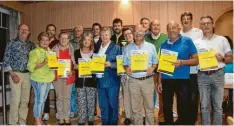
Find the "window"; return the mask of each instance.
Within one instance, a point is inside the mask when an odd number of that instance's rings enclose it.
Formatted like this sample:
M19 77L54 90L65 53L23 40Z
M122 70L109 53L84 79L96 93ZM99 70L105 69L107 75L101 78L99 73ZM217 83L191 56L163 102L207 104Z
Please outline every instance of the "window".
M0 41L0 62L4 61L3 60L3 59L5 48L7 41L9 41L9 15L5 13L1 12L0 13L0 36L1 34Z

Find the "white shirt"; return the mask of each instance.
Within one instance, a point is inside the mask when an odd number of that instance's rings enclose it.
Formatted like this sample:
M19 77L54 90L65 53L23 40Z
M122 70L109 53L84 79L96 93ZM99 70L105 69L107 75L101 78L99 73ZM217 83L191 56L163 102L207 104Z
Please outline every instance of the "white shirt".
M216 51L216 53L220 53L222 57L224 57L226 53L231 52L231 49L228 41L225 37L214 34L213 35L211 38L212 39L208 39L204 37L201 38L201 40L205 41L208 46ZM221 68L225 67L226 65L226 64L222 62L218 62L218 67Z
M83 58L90 58L92 56L93 52L92 50L90 53L86 54L82 53L81 49L80 51L82 59Z
M160 37L161 33L159 33L156 37L151 31L151 35L154 40L156 40Z
M102 47L102 44L101 44L98 54L105 54L105 53L111 42L110 40L107 45L104 47Z
M202 30L201 30L197 28L191 28L189 31L185 32L184 33L181 29L181 35L187 37L191 38L193 42L197 39L201 38L203 35ZM198 70L197 71L197 66L191 66L190 69L190 74L197 74Z

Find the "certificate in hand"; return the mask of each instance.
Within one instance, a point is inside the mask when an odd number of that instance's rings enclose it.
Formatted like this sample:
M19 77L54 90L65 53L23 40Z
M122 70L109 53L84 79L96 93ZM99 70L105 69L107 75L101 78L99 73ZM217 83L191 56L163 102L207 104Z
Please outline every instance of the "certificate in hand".
M91 72L94 73L104 73L106 58L106 54L93 54L91 66Z
M53 70L58 69L58 63L56 55L56 53L51 51L46 51L46 55L48 60L48 65L50 69L55 69Z
M131 53L131 62L130 60L131 64L131 68L132 72L136 73L137 72L143 72L147 71L148 67L148 51L146 50L132 50Z
M122 75L126 72L125 71L123 67L123 55L118 55L116 56L117 66L117 73L118 75Z
M58 59L58 77L61 78L66 78L70 77L68 76L68 72L71 72L71 60L69 59Z
M178 53L179 52L176 52L164 49L161 49L161 53L159 57L160 57L159 59L158 72L160 72L164 74L166 74L170 76L174 76L173 75L175 68L174 64L172 63L175 63L177 61Z
M214 70L218 69L218 62L215 55L216 54L215 50L211 49L209 50L199 50L198 56L199 60L199 69L202 71Z
M91 68L91 62L92 62L91 58L79 58L78 60L79 66L78 70L79 76L79 78L85 78L83 77L88 78L92 77Z

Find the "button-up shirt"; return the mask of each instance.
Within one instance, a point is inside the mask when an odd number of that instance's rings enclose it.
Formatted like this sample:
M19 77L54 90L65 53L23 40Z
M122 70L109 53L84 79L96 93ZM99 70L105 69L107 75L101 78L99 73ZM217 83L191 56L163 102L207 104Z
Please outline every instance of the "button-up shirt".
M75 51L76 50L80 49L80 42L78 42L74 39L76 38L72 39L71 38L70 42L72 45Z
M24 41L20 40L18 37L8 42L5 50L3 62L4 66L4 71L7 72L11 70L14 71L22 72L27 70L27 65L29 57L29 52L36 47L35 46L31 41Z
M157 52L154 45L145 41L144 41L139 49L135 43L128 44L124 49L123 64L124 65L131 67L131 62L130 64L131 58L131 51L134 50L146 50L148 53L148 67L150 67L150 66L158 64L157 53L155 52ZM132 75L131 76L136 78L145 77L147 76L147 73L145 72L138 72L136 73L132 73Z

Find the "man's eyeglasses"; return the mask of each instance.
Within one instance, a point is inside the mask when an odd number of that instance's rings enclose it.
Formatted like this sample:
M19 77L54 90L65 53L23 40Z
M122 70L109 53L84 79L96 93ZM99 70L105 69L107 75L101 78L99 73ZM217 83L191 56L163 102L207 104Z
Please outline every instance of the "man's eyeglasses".
M202 22L201 25L203 26L208 25L206 26L210 26L214 23L212 22Z

